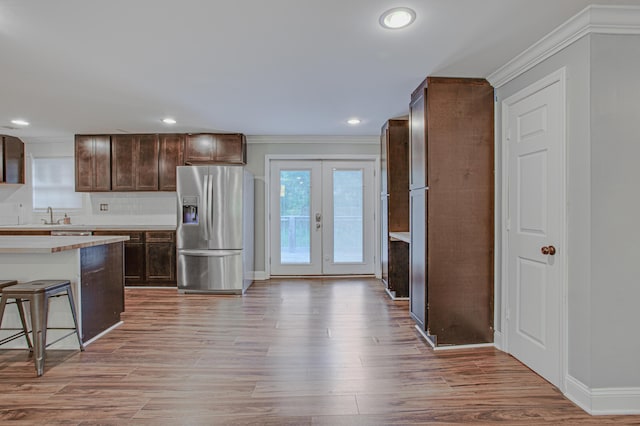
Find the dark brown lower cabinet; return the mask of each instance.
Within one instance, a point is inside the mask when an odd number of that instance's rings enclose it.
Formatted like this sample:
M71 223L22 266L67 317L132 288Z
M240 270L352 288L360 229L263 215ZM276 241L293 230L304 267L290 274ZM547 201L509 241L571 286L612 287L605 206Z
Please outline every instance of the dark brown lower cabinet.
M125 278L125 286L162 286L173 287L177 285L175 273L176 268L175 253L175 231L132 231L122 230L120 231L94 231L93 235L128 235L131 239L125 243L124 252Z
M174 286L176 281L175 274L176 265L175 256L175 233L171 232L146 232L145 256L146 256L145 268L146 281L153 284L172 283Z
M406 241L401 241L391 238L389 242L388 285L389 291L393 292L396 298L409 298L409 245Z
M123 263L123 242L82 248L80 252L81 260L81 291L82 341L86 342L100 333L119 322L121 314L124 310L124 285L122 277Z
M125 260L125 281L127 285L132 285L135 283L143 283L145 280L145 246L144 242L132 242L130 241L125 243L125 252L124 256Z

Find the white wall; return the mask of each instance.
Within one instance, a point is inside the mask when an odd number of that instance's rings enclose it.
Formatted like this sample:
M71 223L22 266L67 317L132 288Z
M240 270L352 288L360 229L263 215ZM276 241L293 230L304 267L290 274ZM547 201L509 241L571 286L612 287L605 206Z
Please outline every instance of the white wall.
M626 387L640 387L640 333L638 329L640 325L640 227L638 223L640 216L640 78L640 35L593 35L591 47L591 229L592 234L591 249L591 324L593 369L591 386L595 388Z
M581 38L499 88L496 92L498 99L498 121L501 117L500 104L502 100L562 67L566 67L567 77L567 164L567 208L568 362L568 375L585 387L585 395L591 398L594 411L598 411L598 401L605 401L601 412L615 410L616 404L626 410L637 401L640 384L640 370L637 366L640 355L640 343L637 328L640 323L638 265L640 258L640 229L637 224L640 213L640 197L638 193L640 146L640 35L615 35L591 34ZM597 399L604 393L609 399ZM617 398L631 398L622 403Z
M16 219L21 224L39 223L41 217L44 219L45 215L33 214L32 189L32 179L31 158L35 156L38 157L56 157L73 156L74 152L73 140L55 140L45 143L34 143L30 142L25 138L20 138L25 144L25 185L11 185L6 188L0 186L0 209L5 209L9 210L10 206L19 205L19 218L12 218L13 220L5 220L0 224L17 224ZM74 216L85 213L84 209L79 212L75 212ZM84 197L83 204L86 204L87 197Z

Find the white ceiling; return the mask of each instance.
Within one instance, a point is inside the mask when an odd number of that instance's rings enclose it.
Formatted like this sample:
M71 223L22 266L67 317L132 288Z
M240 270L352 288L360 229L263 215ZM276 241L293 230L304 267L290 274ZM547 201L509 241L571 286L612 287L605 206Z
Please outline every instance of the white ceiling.
M255 135L376 135L386 119L407 114L410 93L427 75L485 77L589 4L640 4L640 0L396 0L118 0L98 1L76 0L0 0L0 132L34 141L67 138L76 133L229 131ZM409 6L418 13L414 24L405 30L385 30L378 25L380 13L395 6ZM23 118L33 123L26 129L11 129L10 119ZM179 124L169 127L159 121L164 116L174 117ZM359 117L363 123L355 128L345 123L349 117Z

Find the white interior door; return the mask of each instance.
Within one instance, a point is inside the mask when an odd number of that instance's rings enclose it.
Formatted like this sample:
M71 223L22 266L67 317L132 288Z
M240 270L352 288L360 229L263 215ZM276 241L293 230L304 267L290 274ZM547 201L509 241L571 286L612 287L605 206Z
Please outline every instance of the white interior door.
M279 160L270 162L270 266L272 275L323 275L374 274L375 229L374 224L374 161Z
M564 164L564 80L560 78L538 83L506 100L503 105L503 124L505 132L508 167L508 253L507 257L508 283L507 291L508 299L506 315L508 351L557 387L561 385L562 316L564 247L562 245L564 229Z

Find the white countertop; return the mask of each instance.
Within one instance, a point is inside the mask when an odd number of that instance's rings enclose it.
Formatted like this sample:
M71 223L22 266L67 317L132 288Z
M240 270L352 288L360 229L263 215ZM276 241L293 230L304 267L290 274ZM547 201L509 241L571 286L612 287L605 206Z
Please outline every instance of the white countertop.
M103 230L150 231L176 231L176 225L75 225L77 224L61 225L27 224L25 225L4 225L0 226L0 230L45 230L86 231Z
M129 240L129 236L0 236L0 253L23 254L52 253L114 243Z

